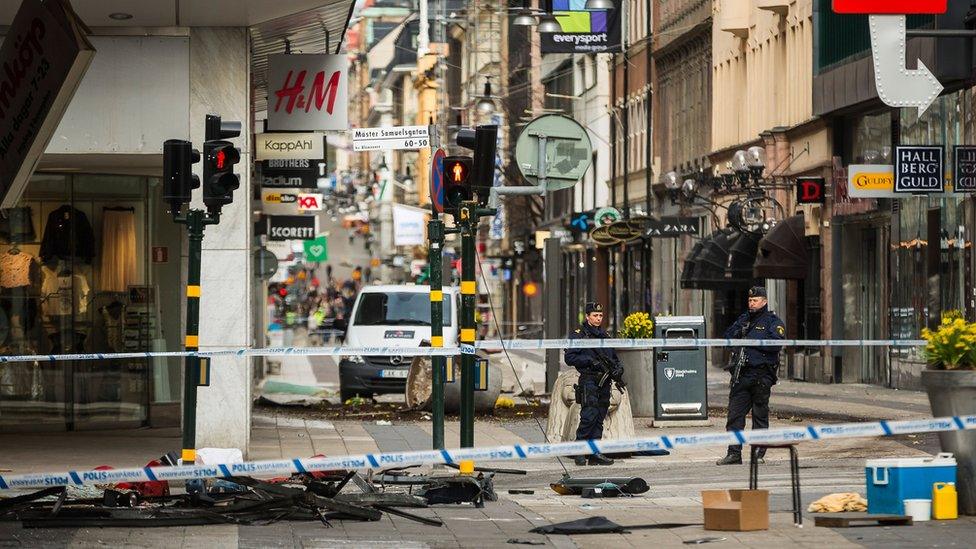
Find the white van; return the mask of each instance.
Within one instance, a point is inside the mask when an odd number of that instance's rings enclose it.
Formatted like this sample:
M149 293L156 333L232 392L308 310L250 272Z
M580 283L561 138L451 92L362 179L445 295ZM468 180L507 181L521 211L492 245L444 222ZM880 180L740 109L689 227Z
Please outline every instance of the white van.
M431 339L430 313L430 287L422 285L378 285L363 287L356 299L345 335L345 346L417 347ZM367 398L378 394L403 393L412 358L392 354L383 356L342 356L339 363L340 379L340 396L343 402L356 395ZM444 287L443 292L443 337L446 348L456 346L458 338L460 294L457 287Z

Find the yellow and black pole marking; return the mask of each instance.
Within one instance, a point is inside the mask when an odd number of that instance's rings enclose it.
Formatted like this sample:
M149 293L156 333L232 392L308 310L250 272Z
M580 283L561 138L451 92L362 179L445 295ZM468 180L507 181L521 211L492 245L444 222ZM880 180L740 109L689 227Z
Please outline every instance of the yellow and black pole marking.
M444 346L443 329L442 255L442 248L444 237L444 223L436 218L429 221L428 228L429 239L428 258L431 308L431 347L440 348ZM432 445L434 449L444 449L444 404L445 356L433 356L432 361Z
M477 202L464 202L460 209L461 263L461 295L462 303L460 319L460 345L473 345L475 341L475 301L476 297L475 264L475 244L476 218L472 221L472 215L477 207ZM475 354L461 353L460 428L460 447L474 447L474 385Z
M199 320L201 289L200 285L202 245L203 233L205 222L204 212L199 210L189 210L186 221L189 238L188 267L186 294L186 322L185 351L192 352L199 350ZM184 377L182 447L182 460L185 465L195 463L195 438L197 395L197 388L205 379L209 385L209 361L203 361L203 369L201 369L201 358L194 356L187 356L185 360Z

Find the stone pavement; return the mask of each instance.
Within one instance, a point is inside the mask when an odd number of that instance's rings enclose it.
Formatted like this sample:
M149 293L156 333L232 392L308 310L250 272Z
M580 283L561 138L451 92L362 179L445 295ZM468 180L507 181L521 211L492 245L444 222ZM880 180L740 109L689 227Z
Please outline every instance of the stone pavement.
M689 448L665 457L627 459L610 468L578 468L565 459L562 464L574 475L634 475L644 477L652 487L648 493L632 498L592 500L554 494L547 486L563 475L560 463L553 459L496 465L525 469L526 476L498 475L495 483L501 500L479 510L469 506L443 506L418 511L445 520L445 528L430 527L402 519L385 517L380 523L335 522L332 529L313 523L282 522L266 525L139 529L24 530L12 523L0 523L0 546L53 546L318 547L501 547L513 538L540 541L552 547L673 546L704 538L723 538L715 546L859 546L872 547L971 546L976 534L976 521L971 517L949 522L931 522L908 527L837 529L814 528L809 513L802 529L793 526L790 513L789 476L784 455L772 454L760 474L760 487L771 489L771 530L745 533L703 531L699 494L702 489L746 487L747 466L717 467L713 463L722 448ZM304 419L287 408L263 409L254 418L249 459L372 453L429 448L431 426L426 422L396 422L389 425L354 418L335 421ZM180 445L177 430L145 430L0 436L0 467L19 472L85 468L107 463L118 466L138 465ZM831 386L787 382L773 389L774 427L811 422L807 414L839 420L928 416L924 394L857 385ZM921 456L934 450L922 436L879 439L847 439L800 446L803 505L834 491L864 491L863 460L886 456ZM588 516L605 516L625 526L642 526L627 534L586 536L543 536L527 534L533 526ZM543 441L538 427L533 420L502 422L485 420L477 423L476 443L481 446ZM698 432L701 428L654 429L643 419L637 421L638 436ZM712 375L711 404L721 405L723 379ZM448 442L458 441L458 423L449 421L445 429ZM709 430L721 431L724 421L717 416ZM509 494L512 488L531 489L533 494Z

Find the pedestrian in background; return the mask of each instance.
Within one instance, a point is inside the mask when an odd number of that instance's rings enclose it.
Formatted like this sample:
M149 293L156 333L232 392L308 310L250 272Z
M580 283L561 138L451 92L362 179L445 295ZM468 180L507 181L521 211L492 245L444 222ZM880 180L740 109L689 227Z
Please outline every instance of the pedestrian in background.
M745 428L745 417L751 408L753 429L765 429L769 427L768 406L772 386L776 384L781 346L744 346L734 350L730 366L731 378L726 431L739 431ZM786 334L784 323L776 314L768 309L767 293L765 287L755 286L748 291L748 311L740 316L726 331L724 337L730 339L773 340L783 340ZM742 446L737 444L728 446L727 455L718 461L717 465L742 464ZM761 461L765 452L760 448L758 457Z
M576 401L581 405L580 420L576 435L576 440L596 440L602 438L604 421L608 413L611 395L611 382L602 363L611 364L621 369L620 361L613 349L581 348L569 348L564 351L565 363L577 369L580 375L576 388ZM608 339L609 335L602 327L604 312L602 304L591 302L585 305L585 318L580 328L569 334L569 339ZM600 453L595 453L590 456L574 456L575 464L581 466L589 464L612 465L614 461Z

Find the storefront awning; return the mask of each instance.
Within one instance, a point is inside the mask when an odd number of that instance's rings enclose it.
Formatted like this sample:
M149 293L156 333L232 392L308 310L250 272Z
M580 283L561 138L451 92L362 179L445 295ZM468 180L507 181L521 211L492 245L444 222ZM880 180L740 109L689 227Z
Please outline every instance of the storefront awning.
M756 277L774 279L805 279L809 270L809 253L804 232L804 218L801 214L789 218L773 227L759 243L759 252L757 256L753 271Z
M760 236L750 233L745 233L739 232L730 249L730 258L728 272L731 279L738 281L749 281L749 285L752 286L753 273L753 269L756 259L760 240Z
M697 268L697 257L701 252L704 241L699 241L694 246L685 260L682 271L680 284L682 289L697 289L697 283L694 279L695 272Z
M733 271L731 267L733 262L732 252L740 240L753 238L731 228L727 228L716 232L703 239L700 244L700 249L696 255L694 249L689 256L682 274L682 287L715 290L722 290L737 286L748 286L752 281L751 271L740 267ZM751 244L740 244L736 252L736 266L742 261L739 256L748 256Z

